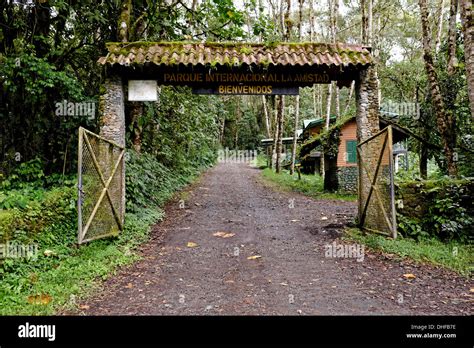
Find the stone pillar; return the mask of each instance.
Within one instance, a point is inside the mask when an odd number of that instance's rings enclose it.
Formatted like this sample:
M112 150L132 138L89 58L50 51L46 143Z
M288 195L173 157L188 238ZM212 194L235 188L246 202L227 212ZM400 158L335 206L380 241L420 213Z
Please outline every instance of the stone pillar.
M100 135L105 138L115 142L121 146L125 146L125 115L124 92L122 79L117 76L106 78L104 85L105 89L105 93L101 95L100 102L101 119L100 120Z
M100 135L104 138L112 141L124 147L125 147L125 134L126 130L125 121L125 100L123 84L121 77L117 76L111 76L106 79L103 88L105 88L104 92L100 97L100 108ZM121 176L116 180L120 180L121 194L121 208L120 214L122 217L122 224L124 223L125 209L125 158L124 158L122 167L117 169L118 173L115 174ZM113 166L113 159L109 155L106 159L104 156L101 160L106 161L109 167Z
M357 133L357 139L358 143L362 142L379 131L379 105L377 85L378 85L376 72L374 67L369 67L369 68L360 72L359 81L356 81L356 97L357 109L356 113Z
M370 66L369 68L360 72L358 81L356 81L356 89L355 87L357 108L356 114L357 132L357 140L358 144L369 138L380 130L379 121L379 116L378 83L377 74L374 66ZM357 159L358 163L359 179L358 183L359 187L358 192L359 196L358 207L358 216L361 217L363 207L363 203L360 196L361 188L368 190L371 184L364 173L362 166L360 157L358 155Z

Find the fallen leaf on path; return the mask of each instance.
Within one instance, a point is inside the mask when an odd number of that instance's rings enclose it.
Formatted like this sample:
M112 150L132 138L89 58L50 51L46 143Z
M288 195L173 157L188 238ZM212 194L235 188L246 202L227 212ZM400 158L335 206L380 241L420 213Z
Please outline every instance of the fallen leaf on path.
M131 283L129 283L124 287L129 289L133 288L133 284Z
M192 248L197 247L198 245L197 243L193 242L188 242L187 245L187 247Z
M474 293L474 288L470 288L469 292Z
M213 236L224 238L229 238L234 236L235 234L236 233L231 233L220 231L215 233L214 232Z
M52 299L53 298L49 295L45 294L40 294L42 295L34 295L28 296L28 302L31 304L39 304L46 305L50 303Z
M415 275L411 273L406 273L408 274L404 274L403 277L405 277L407 279L415 279L416 277Z
M85 305L79 305L79 309L86 310L88 310L90 307L91 306Z
M257 255L253 255L255 256L250 256L246 258L249 260L253 260L261 258L263 256Z

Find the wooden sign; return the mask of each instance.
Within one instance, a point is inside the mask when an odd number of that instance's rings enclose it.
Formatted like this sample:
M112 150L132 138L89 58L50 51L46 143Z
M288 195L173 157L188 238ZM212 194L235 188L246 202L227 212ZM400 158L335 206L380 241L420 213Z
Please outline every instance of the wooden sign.
M214 72L165 72L160 75L159 79L159 83L165 85L183 85L192 86L194 94L233 95L298 95L300 85L306 85L310 86L316 83L330 83L331 79L328 73L288 73L266 72Z
M281 87L269 85L220 85L215 87L209 88L193 88L193 94L216 95L299 95L299 87Z
M153 80L128 80L128 101L157 101L157 81Z
M259 85L263 86L268 85L292 86L311 85L321 83L325 84L331 82L331 77L326 73L259 73L237 72L211 73L197 72L171 72L160 75L160 83L166 85L189 85L194 86L207 85Z

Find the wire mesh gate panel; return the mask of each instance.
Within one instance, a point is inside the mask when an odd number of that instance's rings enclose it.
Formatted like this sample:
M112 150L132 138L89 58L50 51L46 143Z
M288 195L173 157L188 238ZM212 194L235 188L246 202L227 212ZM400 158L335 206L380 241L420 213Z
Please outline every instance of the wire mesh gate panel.
M397 231L394 189L394 172L392 148L392 128L389 126L358 145L357 146L357 151L359 158L359 225L364 229L392 236L395 239L397 235Z
M124 214L123 198L124 190L124 147L101 137L81 127L79 130L78 165L78 244L105 237L118 235L123 230Z

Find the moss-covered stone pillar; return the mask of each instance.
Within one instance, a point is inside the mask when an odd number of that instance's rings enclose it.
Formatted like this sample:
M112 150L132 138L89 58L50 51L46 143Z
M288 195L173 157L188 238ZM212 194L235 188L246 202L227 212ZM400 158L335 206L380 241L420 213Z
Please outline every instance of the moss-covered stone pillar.
M378 84L376 72L374 67L369 67L369 68L360 72L358 81L356 81L356 97L357 109L356 113L357 131L357 139L359 143L367 139L371 136L375 134L380 130L379 125L379 105L377 84Z
M118 76L114 76L107 78L103 87L105 92L101 95L100 104L100 110L101 114L100 125L100 135L105 138L115 142L121 146L125 146L125 115L124 92L122 79Z
M357 134L357 142L359 144L374 135L380 130L379 125L379 113L378 86L377 74L374 66L370 66L368 69L362 70L359 74L359 79L356 83L356 99L357 107L356 112ZM363 208L363 203L360 196L361 190L369 190L371 185L363 168L359 154L357 157L359 174L358 190L359 194L358 215L360 220ZM364 160L367 162L377 161L378 153L364 153Z
M111 76L106 79L102 88L102 92L100 99L100 136L108 140L112 141L125 148L125 136L126 132L125 121L125 98L122 78L118 76ZM120 216L125 217L125 158L121 167L119 167L113 181L117 180L121 191L116 195L121 197L120 206ZM105 161L105 167L111 169L115 164L116 155L112 154L107 155L106 150L101 153L100 161ZM122 218L122 223L124 222Z

